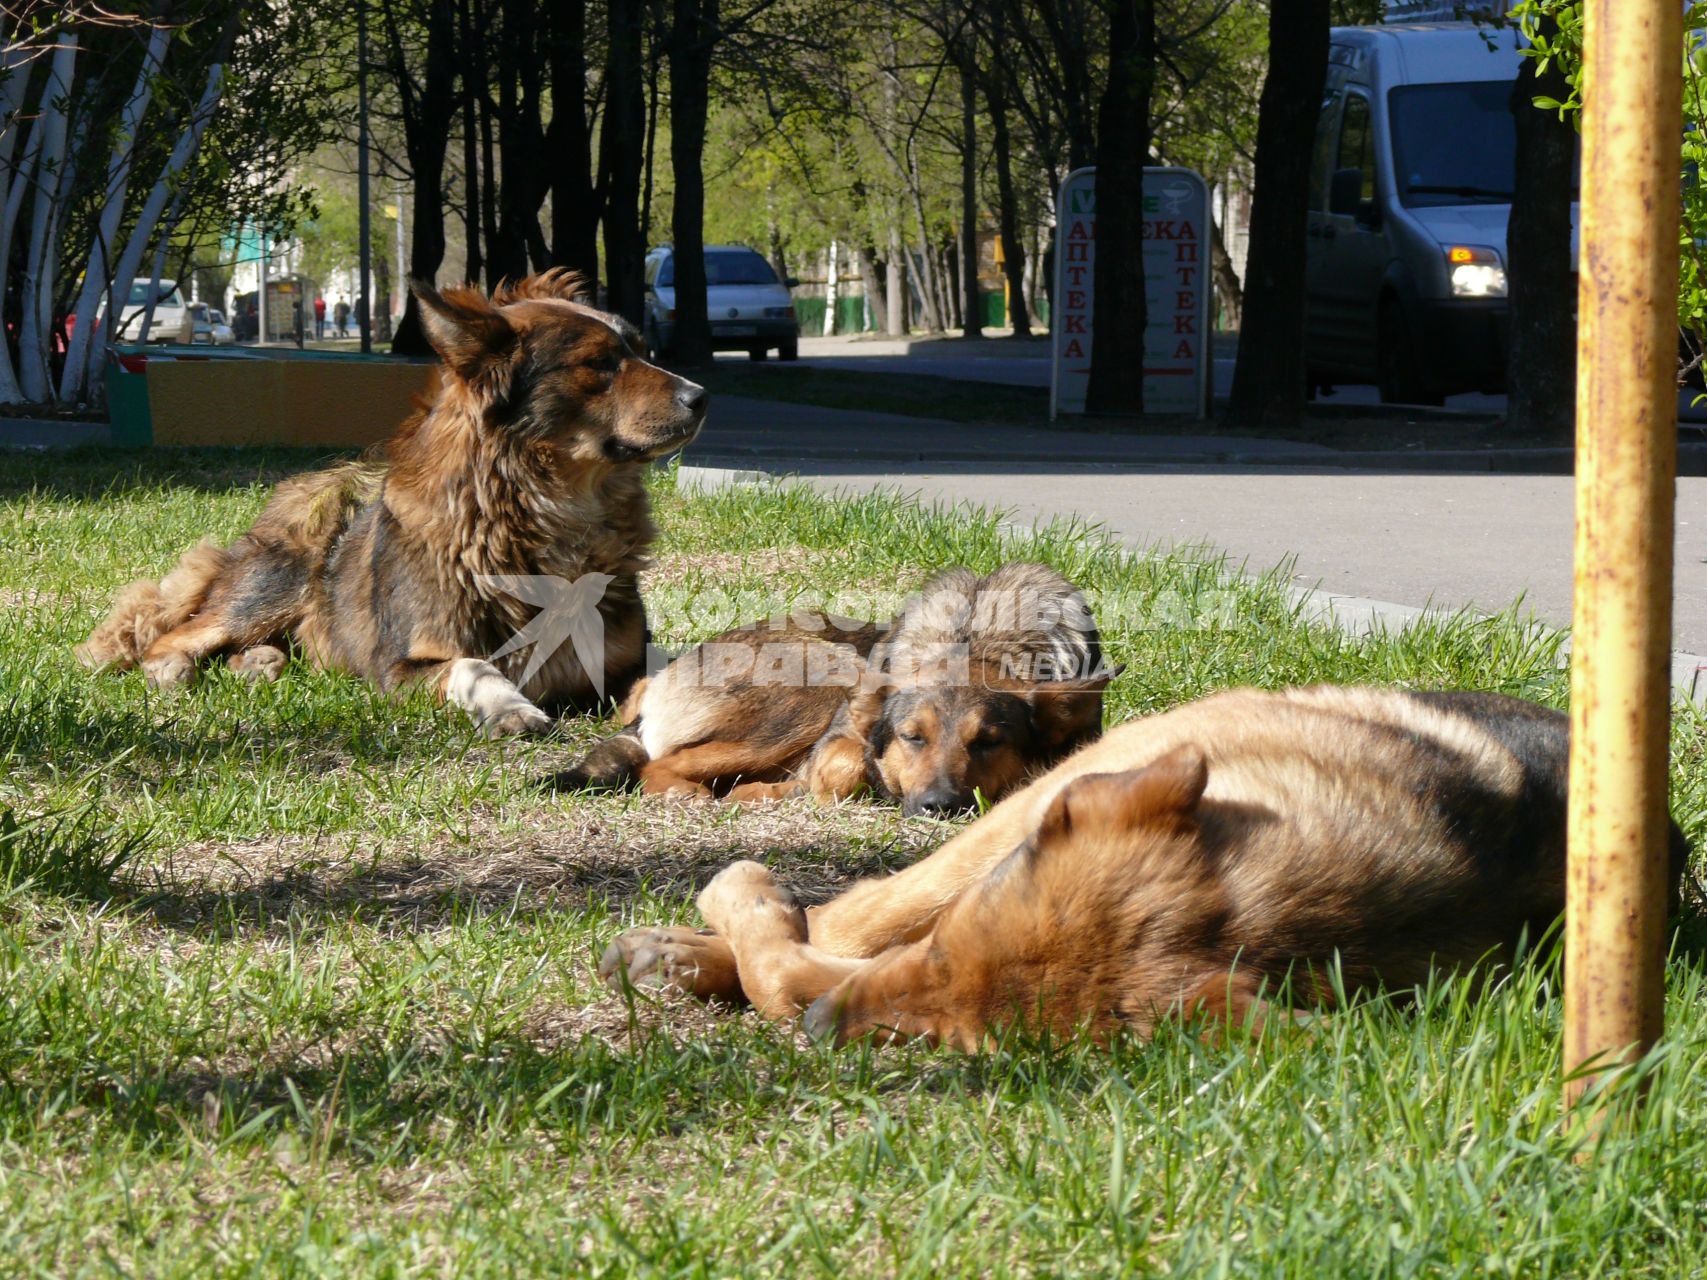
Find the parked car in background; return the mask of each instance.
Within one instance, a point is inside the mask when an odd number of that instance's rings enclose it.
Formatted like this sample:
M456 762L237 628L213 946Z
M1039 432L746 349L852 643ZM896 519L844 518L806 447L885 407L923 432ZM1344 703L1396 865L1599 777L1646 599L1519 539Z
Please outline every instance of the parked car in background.
M188 308L174 280L162 278L156 292L152 281L134 280L125 292L125 300L120 309L120 320L115 332L117 340L133 342L140 340L143 319L152 293L154 297L154 309L147 336L149 342L170 343L179 341Z
M799 328L790 291L796 280L780 280L767 259L748 247L712 245L704 248L708 310L713 350L746 350L753 360L764 360L773 348L782 360L798 359ZM649 352L667 358L674 345L676 318L676 259L672 247L664 246L649 251L645 267L646 292L643 331Z
M206 303L197 301L187 304L184 326L187 331L181 330L179 340L192 344L225 345L235 343L234 331L225 323L223 314Z
M1521 63L1517 32L1469 22L1339 28L1331 32L1329 70L1318 121L1308 210L1306 358L1312 387L1341 382L1375 383L1386 402L1437 404L1448 394L1503 391L1508 347L1507 234L1514 180L1516 144L1511 91Z

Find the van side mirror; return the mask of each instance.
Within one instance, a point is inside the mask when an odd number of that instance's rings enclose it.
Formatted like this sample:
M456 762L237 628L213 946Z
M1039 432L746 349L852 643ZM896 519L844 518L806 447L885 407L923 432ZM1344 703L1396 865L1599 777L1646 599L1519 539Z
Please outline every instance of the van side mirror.
M1334 171L1330 177L1328 196L1328 213L1341 216L1355 216L1360 201L1363 183L1362 169L1357 168L1345 168Z
M792 289L799 286L801 282L799 278L794 276L786 276L784 283L787 288Z

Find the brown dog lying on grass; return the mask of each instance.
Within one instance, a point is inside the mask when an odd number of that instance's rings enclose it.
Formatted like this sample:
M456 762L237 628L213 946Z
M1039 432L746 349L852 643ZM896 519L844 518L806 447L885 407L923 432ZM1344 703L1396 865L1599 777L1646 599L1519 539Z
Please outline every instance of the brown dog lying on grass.
M646 464L690 442L705 419L704 389L646 362L633 326L583 304L583 282L568 272L553 271L499 289L490 301L477 290L416 288L428 336L444 362L438 393L386 442L377 460L346 464L283 481L252 528L228 549L204 542L163 579L128 586L77 655L94 669L140 666L151 683L164 688L192 679L199 661L224 653L233 669L258 678L276 679L293 641L316 666L354 671L387 689L425 681L492 735L543 730L551 721L539 707L587 704L625 689L643 668L646 626L636 579L656 534L642 477ZM514 597L507 579L540 577L595 587L584 607L597 610L602 653L562 643L520 690L515 683L533 656L524 650L487 660L531 622L536 608Z
M638 783L646 794L724 795L733 800L777 799L807 792L822 801L843 800L867 788L901 800L906 814L955 812L1001 798L1100 733L1103 689L1117 672L1104 669L1099 635L1084 597L1061 573L1040 564L1015 561L981 578L963 567L943 572L924 587L887 629L806 615L734 629L691 650L636 688L624 708L625 728L552 781L561 789Z
M698 897L709 931L637 928L617 938L600 963L607 981L676 986L709 998L747 999L772 1019L804 1014L809 1033L841 1043L865 1036L926 1039L973 1051L1007 1025L1148 1036L1161 1019L1188 1013L1259 1025L1284 978L1300 1001L1329 1001L1336 964L1347 990L1420 985L1433 969L1510 956L1523 935L1536 940L1564 910L1567 717L1504 696L1323 687L1282 692L1232 691L1115 728L908 869L804 913L762 865L742 861L721 872ZM1674 825L1671 850L1674 882L1688 850Z

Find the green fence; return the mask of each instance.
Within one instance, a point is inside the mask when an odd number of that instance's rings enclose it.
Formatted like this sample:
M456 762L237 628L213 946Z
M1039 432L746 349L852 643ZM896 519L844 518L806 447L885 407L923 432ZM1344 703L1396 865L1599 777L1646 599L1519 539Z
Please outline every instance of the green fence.
M838 297L835 330L836 334L851 334L867 331L864 297ZM826 300L822 297L805 297L794 300L795 311L803 336L823 335ZM997 290L982 292L984 326L994 328L1004 327L1007 322L1004 292ZM882 328L882 316L874 316L871 328Z

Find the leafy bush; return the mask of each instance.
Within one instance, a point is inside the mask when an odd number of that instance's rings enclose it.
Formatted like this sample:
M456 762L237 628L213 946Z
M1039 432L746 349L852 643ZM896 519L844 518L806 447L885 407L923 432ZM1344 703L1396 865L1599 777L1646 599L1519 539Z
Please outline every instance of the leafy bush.
M1688 352L1685 373L1699 366L1707 349L1707 191L1699 177L1707 154L1707 26L1702 20L1703 9L1692 7L1685 10L1684 40L1680 51L1683 67L1683 117L1680 146L1680 175L1682 183L1682 216L1679 231L1680 265L1678 320ZM1535 106L1580 123L1583 64L1583 17L1581 0L1523 0L1510 11L1526 38L1525 53L1540 60L1539 72L1557 63L1571 88L1563 100L1550 96L1535 97Z

